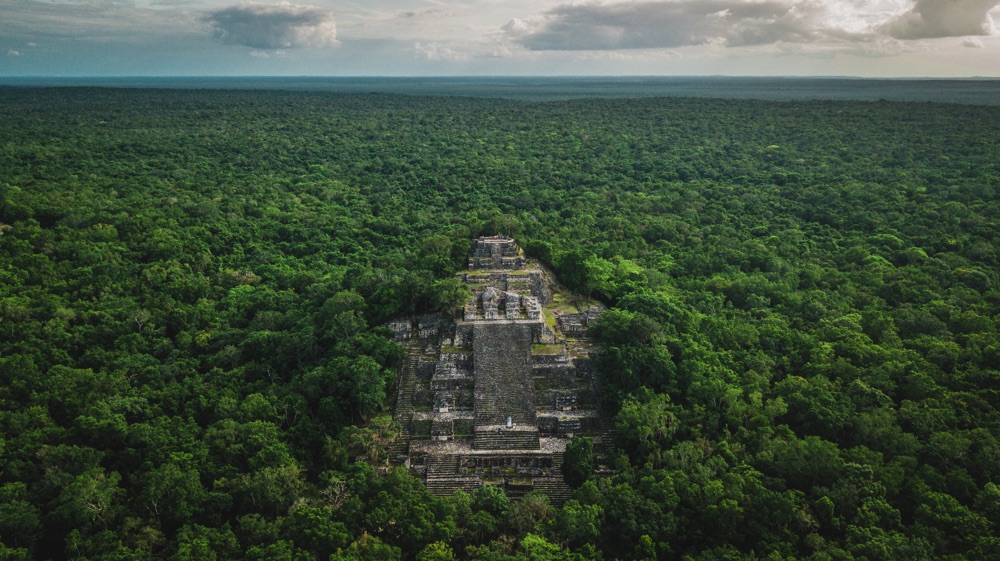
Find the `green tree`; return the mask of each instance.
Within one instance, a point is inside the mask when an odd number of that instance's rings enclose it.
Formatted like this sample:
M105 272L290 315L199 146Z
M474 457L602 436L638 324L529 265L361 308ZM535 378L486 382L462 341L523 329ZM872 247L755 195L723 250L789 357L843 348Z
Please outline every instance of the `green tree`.
M679 428L675 408L671 403L670 396L666 394L657 394L645 389L638 397L630 398L623 402L616 418L616 427L621 437L639 457L643 458L661 449L667 448L672 438Z
M471 295L469 287L459 279L455 278L451 278L435 281L433 288L432 305L435 309L441 310L443 312L454 312L460 309L470 299Z
M389 545L383 542L378 538L365 533L351 544L347 549L341 550L329 557L331 561L398 561L402 559L402 553L400 548Z
M589 543L596 543L601 531L601 520L603 512L602 508L596 504L584 504L574 499L567 502L556 514L553 530L560 539L572 547L579 547Z
M12 548L11 557L15 556L13 550L22 550L27 554L41 534L42 527L38 508L28 501L27 485L20 482L5 483L0 489L0 536L8 547Z
M564 481L572 487L579 487L585 481L593 475L596 461L593 448L593 442L591 438L574 436L567 444L564 454L562 468Z
M455 561L455 555L451 548L444 542L439 541L429 544L416 555L417 561Z
M114 525L125 512L119 501L125 496L125 490L118 486L122 477L116 472L106 473L103 468L93 468L74 478L59 494L56 507L52 512L53 516L74 528L88 528L106 530Z
M285 534L292 539L296 547L310 552L318 558L326 559L339 550L349 546L352 540L343 522L335 521L335 512L328 506L315 507L306 505L297 505L283 521L283 529Z
M185 468L175 462L170 462L143 474L141 482L142 490L141 499L149 510L151 515L158 520L165 529L177 528L193 518L194 514L198 512L202 503L207 497L200 481L199 472L192 468Z

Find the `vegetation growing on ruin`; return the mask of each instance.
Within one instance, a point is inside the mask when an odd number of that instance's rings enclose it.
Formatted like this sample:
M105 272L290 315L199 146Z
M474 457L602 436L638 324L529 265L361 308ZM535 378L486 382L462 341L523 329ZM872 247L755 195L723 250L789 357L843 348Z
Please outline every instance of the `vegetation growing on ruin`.
M900 103L726 101L701 99L591 100L538 103L474 99L304 93L1 89L0 111L0 557L16 559L738 559L994 559L1000 556L1000 392L999 113L997 108ZM529 254L554 267L567 287L613 306L600 320L600 364L617 417L620 447L602 473L581 443L574 500L557 509L535 494L513 503L496 487L438 500L404 470L379 471L395 430L385 413L403 351L377 326L392 317L450 307L457 297L452 273L463 267L471 236L498 232L518 237Z

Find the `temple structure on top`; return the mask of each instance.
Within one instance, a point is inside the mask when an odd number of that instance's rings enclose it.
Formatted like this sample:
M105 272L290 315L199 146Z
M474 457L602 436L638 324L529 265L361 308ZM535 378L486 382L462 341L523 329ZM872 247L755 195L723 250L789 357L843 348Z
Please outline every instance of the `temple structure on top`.
M501 236L482 236L475 240L473 249L468 260L468 269L520 270L526 266L526 258L522 250L513 238Z
M524 319L536 321L541 320L541 306L537 297L508 291L499 291L491 286L487 286L486 288L473 292L473 298L464 306L463 317L464 321L489 320L496 320L500 319L511 320Z
M567 498L570 491L561 478L562 453L570 435L591 434L599 448L612 437L611 422L598 412L597 381L591 373L586 325L604 309L600 304L562 292L550 274L526 256L513 238L494 236L474 239L466 270L458 276L470 289L470 299L455 317L425 316L389 323L397 334L397 340L409 346L410 359L400 371L396 415L405 435L393 451L396 458L424 477L431 491L442 496L458 489L470 490L484 484L500 484L515 497L533 489L547 493L557 505Z

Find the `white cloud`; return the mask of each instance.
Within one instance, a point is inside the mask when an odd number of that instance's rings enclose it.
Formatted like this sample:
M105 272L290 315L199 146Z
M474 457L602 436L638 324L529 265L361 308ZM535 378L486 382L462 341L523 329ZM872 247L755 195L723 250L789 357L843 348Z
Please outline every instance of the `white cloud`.
M768 44L780 42L812 42L851 34L842 30L828 29L822 20L826 12L823 3L813 1L793 2L774 0L755 1L739 0L676 0L672 1L650 1L607 4L564 4L548 12L546 18L531 28L523 23L506 25L505 30L528 48L539 50L629 49L666 48L712 44L723 44L730 47Z
M322 8L294 5L287 3L271 4L246 3L209 12L204 19L212 26L215 36L230 44L237 44L252 47L256 49L276 49L314 47L331 47L339 45L336 36L336 27L333 12Z
M520 34L532 31L531 25L522 19L514 18L504 25L501 29L506 32L513 34Z
M562 4L546 12L540 19L513 19L501 28L513 40L532 50L599 50L671 48L704 45L743 47L790 43L794 44L851 45L868 50L871 43L882 44L887 40L988 34L993 30L989 11L1000 4L1000 0L916 0L915 4L909 0L642 0L610 3L597 2Z
M488 52L487 57L492 58L511 58L515 56L515 51L508 46L502 44L498 44L490 48Z
M890 35L902 39L916 39L984 35L993 34L993 22L989 12L999 4L1000 0L917 0L911 10L884 25L884 31Z
M470 59L470 55L466 53L457 51L449 47L441 45L435 42L427 43L415 42L414 49L416 53L429 60L440 61L457 61Z
M32 48L37 47L37 44L33 42L28 42L26 45L27 47Z
M1000 53L1000 35L992 22L1000 22L1000 0L475 0L286 0L251 0L84 0L0 0L0 36L5 39L0 55L10 49L22 54L2 56L9 62L0 73L63 74L401 74L807 74L997 76ZM297 47L327 47L343 42L333 57L326 49ZM223 42L245 47L212 48Z
M9 49L7 52L7 56L14 57L18 57L22 55L23 54L19 51L14 49Z

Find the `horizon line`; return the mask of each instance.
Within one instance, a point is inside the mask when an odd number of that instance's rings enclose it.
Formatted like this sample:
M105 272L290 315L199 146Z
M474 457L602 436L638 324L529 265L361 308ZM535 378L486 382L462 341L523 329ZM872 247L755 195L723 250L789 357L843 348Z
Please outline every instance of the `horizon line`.
M159 75L0 75L0 81L9 80L50 80L141 79L634 79L638 78L645 79L655 78L660 79L695 78L699 79L714 78L742 79L746 78L769 79L832 79L897 81L902 80L930 80L959 81L963 80L992 81L1000 81L1000 76L960 76L954 77L932 76L872 76L850 75L766 75L744 74L678 74L674 75L654 74L610 75L578 75L566 74L544 75L490 75L468 74L440 75L285 75L259 74L233 75L175 75L169 74Z

